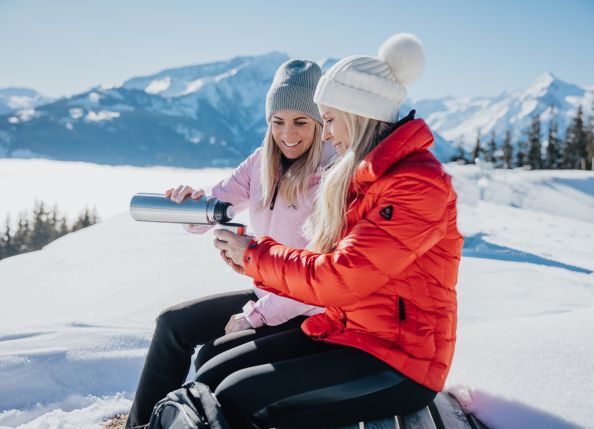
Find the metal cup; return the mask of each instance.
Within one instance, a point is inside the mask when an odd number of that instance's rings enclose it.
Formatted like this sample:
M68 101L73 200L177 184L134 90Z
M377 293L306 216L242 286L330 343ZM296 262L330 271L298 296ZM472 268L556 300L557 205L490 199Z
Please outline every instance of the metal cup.
M222 223L218 225L215 229L223 229L228 230L238 235L246 235L246 225L239 223Z

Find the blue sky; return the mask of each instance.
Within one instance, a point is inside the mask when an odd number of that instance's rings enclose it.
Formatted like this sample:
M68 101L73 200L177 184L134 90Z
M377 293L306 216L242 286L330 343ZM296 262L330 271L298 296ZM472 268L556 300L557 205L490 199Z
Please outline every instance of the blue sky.
M339 58L354 54L374 55L382 42L393 33L404 31L416 33L426 47L427 63L424 75L409 91L413 99L446 96L496 95L502 91L525 88L543 72L550 71L563 80L582 85L594 85L594 0L536 1L514 1L508 0L397 1L301 0L297 2L277 1L210 1L58 0L0 0L0 87L17 86L32 87L51 97L80 92L98 84L115 84L134 76L150 74L166 68L227 59L237 55L260 54L276 50L285 52L292 56L317 60L326 57Z

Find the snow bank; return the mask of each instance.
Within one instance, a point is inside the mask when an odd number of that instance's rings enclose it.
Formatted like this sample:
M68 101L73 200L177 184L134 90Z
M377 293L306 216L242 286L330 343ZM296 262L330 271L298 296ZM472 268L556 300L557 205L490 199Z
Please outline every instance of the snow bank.
M96 204L103 222L57 240L40 251L0 260L0 426L31 428L100 428L107 418L127 410L159 312L170 305L209 294L248 287L249 281L228 269L212 246L212 235L189 235L178 226L134 222L127 212L130 196L137 191L158 191L177 184L212 184L228 172L224 170L191 170L156 168L113 167L34 160L0 160L0 189L7 197L0 200L0 212L20 210L37 196L76 214L84 203ZM507 171L505 180L493 175L481 201L477 183L482 174L476 167L447 166L453 174L460 198L460 229L467 237L459 278L459 324L457 348L447 388L492 428L547 428L594 427L594 407L590 406L594 395L594 250L594 200L593 173Z

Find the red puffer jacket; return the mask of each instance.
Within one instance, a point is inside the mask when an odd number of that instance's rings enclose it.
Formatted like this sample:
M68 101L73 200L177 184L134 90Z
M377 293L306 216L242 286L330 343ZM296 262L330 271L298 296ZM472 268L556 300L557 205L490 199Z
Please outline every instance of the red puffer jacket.
M258 287L313 305L325 306L325 312L308 318L302 325L303 332L314 338L361 349L384 361L413 380L435 391L442 390L452 361L456 337L457 303L455 288L463 241L456 225L456 196L449 176L443 171L440 163L428 150L435 139L423 120L415 119L401 125L368 154L357 168L353 180L358 186L359 194L351 194L345 234L335 251L324 254L283 246L266 236L251 244L244 254L245 273L254 279Z

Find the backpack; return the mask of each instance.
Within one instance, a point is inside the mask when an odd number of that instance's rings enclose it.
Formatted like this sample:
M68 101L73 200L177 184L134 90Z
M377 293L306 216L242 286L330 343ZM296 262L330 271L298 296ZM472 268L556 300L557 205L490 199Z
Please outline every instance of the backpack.
M188 382L179 389L171 392L163 399L157 403L153 409L147 429L231 429L222 413L220 405L218 401L207 385L197 382Z

